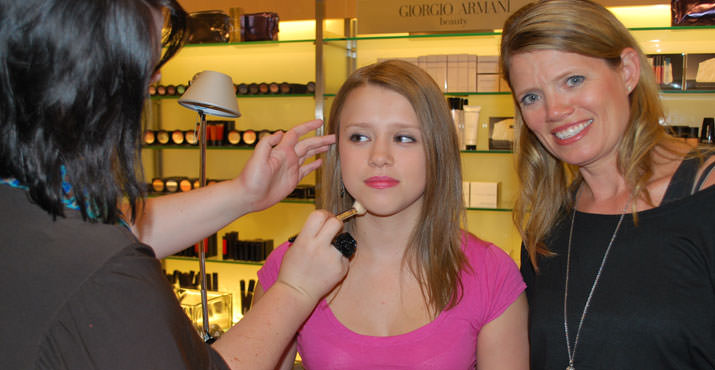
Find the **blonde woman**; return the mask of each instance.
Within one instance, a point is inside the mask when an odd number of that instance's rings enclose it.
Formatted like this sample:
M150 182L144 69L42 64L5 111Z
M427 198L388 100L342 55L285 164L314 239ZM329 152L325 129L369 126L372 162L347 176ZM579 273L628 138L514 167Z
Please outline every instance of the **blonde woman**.
M350 207L356 199L367 209L367 213L349 222L346 227L357 241L357 252L351 260L347 277L322 300L297 335L297 348L307 369L377 369L381 368L442 369L526 369L528 357L526 302L523 292L524 285L514 262L500 249L459 228L464 216L461 187L462 181L457 138L445 99L434 81L418 67L402 61L387 61L358 69L347 79L333 100L327 132L336 135L336 145L326 153L323 182L324 208L332 212L339 212ZM283 253L289 248L286 244L275 250L259 273L258 300L261 290L273 285ZM288 348L283 368L291 368L296 354L294 347Z
M605 8L588 0L547 0L529 4L513 14L505 23L501 46L501 66L514 94L518 129L517 160L522 190L513 216L524 241L522 272L526 282L530 311L531 369L715 369L715 186L715 176L710 174L715 159L708 150L698 151L668 136L659 122L664 115L654 78L645 56L626 28Z

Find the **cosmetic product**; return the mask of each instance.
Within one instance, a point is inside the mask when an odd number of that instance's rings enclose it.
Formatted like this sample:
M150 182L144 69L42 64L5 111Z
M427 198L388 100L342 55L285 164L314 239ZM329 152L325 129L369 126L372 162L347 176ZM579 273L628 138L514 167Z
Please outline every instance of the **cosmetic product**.
M715 141L715 118L711 117L705 117L702 124L700 136L700 143L707 144L713 144Z
M258 95L259 93L259 87L257 83L250 83L248 86L248 94L251 95Z
M167 85L166 88L166 95L170 96L174 96L177 94L176 87L173 85Z
M200 180L198 179L194 179L193 183L192 184L193 189L198 189L200 186Z
M292 83L291 85L290 83L291 89L291 93L294 94L308 94L307 87L305 84Z
M160 193L164 192L165 188L165 184L162 178L154 178L151 183L152 189L153 192Z
M170 140L170 136L167 130L160 130L156 132L156 140L159 144L164 145L168 144Z
M165 183L166 191L170 193L174 193L178 191L179 189L179 183L178 179L174 178L169 178L165 180Z
M337 218L343 222L344 222L350 218L357 215L363 215L367 212L366 211L365 207L361 205L357 200L353 204L352 208L342 212L335 217Z
M352 257L356 250L356 242L352 236L347 231L338 235L331 243L335 247L348 259ZM350 209L342 212L335 217L345 223L350 218L357 215L363 215L366 213L366 209L357 201L355 201ZM292 243L297 239L297 235L289 237L288 241Z
M279 94L280 92L280 85L276 82L271 82L268 86L270 95L271 94Z
M668 57L664 57L663 72L663 79L662 83L665 84L669 84L673 82L673 77L671 59Z
M198 141L197 133L193 130L185 130L184 133L184 139L186 144L191 145L197 145Z
M258 133L258 140L260 141L263 137L271 135L273 133L269 130L260 130Z
M186 178L182 178L179 182L179 187L181 192L187 192L192 190L192 181Z
M464 104L464 99L457 97L449 97L448 102L450 107L450 111L457 133L459 145L459 150L464 150L464 112L463 108Z
M279 87L280 93L281 94L290 94L291 92L291 84L290 84L286 82L282 82Z
M154 131L150 130L145 130L144 133L143 137L143 141L144 145L150 145L154 144L156 140L156 136Z
M255 131L250 129L244 131L242 137L242 141L247 145L251 146L255 145L257 139L257 135Z
M167 91L166 87L162 85L158 85L157 88L157 95L161 96L165 96L167 92Z
M180 130L173 130L171 134L171 142L176 145L183 145L185 141L184 131Z
M464 150L470 150L472 151L477 150L478 128L478 124L481 106L463 105L464 115Z
M264 95L269 93L269 87L268 83L263 82L258 85L259 94Z
M176 95L180 95L179 96L183 95L186 90L186 85L180 84L178 85L176 85Z
M148 92L150 96L153 96L157 94L157 91L156 86L152 85L150 85L148 89Z
M306 93L310 94L314 94L315 92L315 82L311 81L307 83L306 84Z
M236 130L232 130L228 132L227 136L227 140L230 145L236 146L240 144L241 142L241 133Z
M697 127L688 127L687 130L685 137L685 142L690 145L694 147L698 146L699 140L699 128Z
M237 95L247 95L249 92L248 85L245 83L241 83L237 85Z

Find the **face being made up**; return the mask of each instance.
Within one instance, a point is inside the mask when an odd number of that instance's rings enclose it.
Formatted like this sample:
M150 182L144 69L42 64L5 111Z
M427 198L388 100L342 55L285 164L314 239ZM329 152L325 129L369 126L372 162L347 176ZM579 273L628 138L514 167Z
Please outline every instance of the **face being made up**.
M421 208L426 181L426 166L425 153L420 122L409 101L402 95L390 89L369 84L357 88L349 93L340 115L339 140L339 153L344 185L351 195L367 208L370 214L381 216L391 216L407 210L418 214Z
M510 60L511 82L524 122L551 154L568 163L580 166L587 166L615 161L618 145L628 124L629 114L629 94L635 86L639 74L637 53L631 49L625 49L621 54L621 65L614 68L604 60L556 50L540 50L515 54Z

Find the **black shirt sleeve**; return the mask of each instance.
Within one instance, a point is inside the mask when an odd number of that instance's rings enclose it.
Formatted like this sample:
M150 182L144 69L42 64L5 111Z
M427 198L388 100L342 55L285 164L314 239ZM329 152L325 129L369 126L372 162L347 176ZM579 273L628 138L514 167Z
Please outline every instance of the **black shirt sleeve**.
M176 298L151 250L143 245L131 245L109 260L70 296L53 321L41 346L38 368L57 369L229 369L217 352L203 342L179 305Z

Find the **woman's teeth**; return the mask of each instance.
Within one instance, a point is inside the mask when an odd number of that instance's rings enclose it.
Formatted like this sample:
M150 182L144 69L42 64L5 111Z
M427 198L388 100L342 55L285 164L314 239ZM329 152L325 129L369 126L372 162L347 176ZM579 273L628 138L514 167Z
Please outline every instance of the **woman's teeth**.
M569 128L554 133L559 139L564 140L573 137L579 133L593 122L593 120L589 120L583 123L571 126Z

